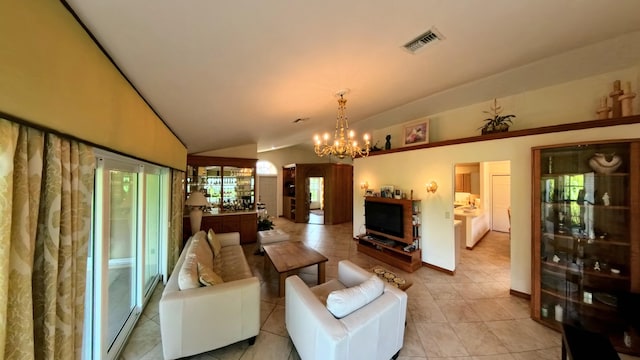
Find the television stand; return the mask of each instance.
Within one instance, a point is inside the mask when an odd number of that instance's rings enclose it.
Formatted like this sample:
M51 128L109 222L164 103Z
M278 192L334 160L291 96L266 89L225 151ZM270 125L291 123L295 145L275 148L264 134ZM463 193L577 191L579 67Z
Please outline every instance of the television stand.
M421 267L421 249L416 249L412 251L405 251L404 248L409 245L395 241L389 240L394 244L388 245L377 239L368 235L362 235L355 238L358 242L357 247L358 251L391 265L408 272L413 272Z
M366 233L355 237L354 240L358 241L357 247L358 251L405 271L409 272L413 272L422 266L422 262L421 249L419 248L420 240L420 229L419 218L420 200L398 199L375 197L366 197L364 201L369 201L400 204L403 206L404 229L404 233L402 237L395 236L368 229Z

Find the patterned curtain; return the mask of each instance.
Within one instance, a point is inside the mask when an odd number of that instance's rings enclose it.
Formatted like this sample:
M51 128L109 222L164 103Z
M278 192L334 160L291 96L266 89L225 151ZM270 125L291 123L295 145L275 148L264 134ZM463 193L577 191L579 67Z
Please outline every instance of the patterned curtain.
M168 250L168 274L171 274L181 252L183 243L183 227L184 199L184 186L185 172L174 170L172 170L171 197L171 207L170 234Z
M13 189L14 177L14 156L18 141L19 125L0 119L0 239L0 354L4 357L12 357L14 344L21 339L14 339L15 335L11 333L13 329L7 325L13 323L14 319L21 314L13 314L13 304L9 310L10 303L15 304L14 296L8 297L16 290L13 281L17 274L12 274L11 259L15 253L13 250L17 245L12 246ZM24 358L33 358L33 345L30 349L25 349ZM26 276L27 288L31 283L30 276ZM26 271L30 274L32 265L28 264ZM29 337L32 335L23 333L17 336ZM16 179L19 184L24 179ZM22 288L24 284L17 284ZM23 241L28 243L28 238Z
M38 214L38 207L40 202L43 158L44 136L42 132L23 126L19 128L19 135L14 157L13 177L10 258L8 302L8 322L5 358L34 358L34 339L32 291L33 264Z
M0 203L0 353L7 359L81 359L87 250L90 233L91 211L95 158L90 147L22 126L0 119L0 196L4 197Z

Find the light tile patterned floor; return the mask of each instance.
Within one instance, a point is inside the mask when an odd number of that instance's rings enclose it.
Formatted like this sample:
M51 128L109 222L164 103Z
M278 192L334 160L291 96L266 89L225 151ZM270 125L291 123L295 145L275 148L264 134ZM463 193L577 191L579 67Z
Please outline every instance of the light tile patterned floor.
M276 227L285 230L295 239L299 239L328 257L327 278L336 278L338 260L349 259L364 268L382 265L412 280L414 284L408 291L408 315L404 346L400 353L399 360L447 359L560 359L560 334L529 319L529 301L509 295L509 239L507 234L493 233L487 237L472 251L462 250L460 264L454 276L423 267L411 275L358 252L352 237L352 223L331 226L296 224L283 219L275 219ZM263 256L254 255L255 244L245 246L245 252L255 275L261 280L261 331L254 346L248 346L246 341L193 357L192 359L242 360L255 359L291 360L300 359L288 336L284 323L284 298L278 298L278 284L275 270L264 274ZM160 285L142 316L121 356L123 360L144 359L162 359L161 339L159 327L158 302L162 289ZM315 282L315 269L301 271L301 277L312 286Z

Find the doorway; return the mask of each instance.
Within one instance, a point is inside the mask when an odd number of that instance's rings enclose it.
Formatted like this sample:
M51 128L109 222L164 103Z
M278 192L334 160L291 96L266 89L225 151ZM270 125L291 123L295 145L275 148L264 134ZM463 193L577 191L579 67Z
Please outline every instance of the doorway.
M457 238L456 255L461 252L456 258L486 265L491 264L500 270L496 278L505 278L505 286L510 286L510 247L511 243L509 234L510 178L511 165L509 161L493 161L472 163L456 164L454 168L455 189L454 200L454 211L456 222L454 222L454 234L462 239ZM455 228L456 223L460 224Z
M324 224L324 177L307 177L308 182L309 219L308 224Z
M277 176L269 175L258 175L258 202L265 204L267 214L273 217L277 217L278 212L277 209Z

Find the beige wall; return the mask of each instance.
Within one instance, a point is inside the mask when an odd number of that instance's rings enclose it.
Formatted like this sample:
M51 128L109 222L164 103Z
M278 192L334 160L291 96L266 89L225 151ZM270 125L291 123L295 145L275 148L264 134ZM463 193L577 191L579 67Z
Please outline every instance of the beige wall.
M511 263L511 289L530 294L531 285L531 147L536 146L598 140L640 137L640 124L636 124L489 141L439 147L370 157L354 160L354 184L368 181L370 188L378 189L381 185L391 184L407 192L414 189L414 197L422 199L422 261L450 270L455 270L453 217L454 167L456 163L499 161L510 161L512 218ZM597 75L584 79L519 94L500 99L508 111L517 114L515 129L565 122L593 119L597 97L609 91L612 81L618 79L632 82L635 90L640 73L640 67L636 66L628 69ZM488 103L471 105L442 113L429 115L432 127L438 128L439 137L446 138L470 136L480 123ZM358 233L363 225L363 199L359 194L359 185L354 185L353 226L354 235ZM432 179L436 180L439 186L436 194L426 194L425 183ZM455 122L458 126L449 126Z
M37 125L79 138L92 143L152 162L180 169L186 168L186 149L159 119L97 47L60 1L21 0L17 1L3 1L0 7L1 18L0 27L0 112L22 119Z

